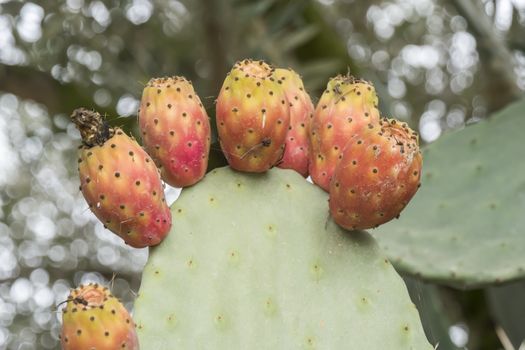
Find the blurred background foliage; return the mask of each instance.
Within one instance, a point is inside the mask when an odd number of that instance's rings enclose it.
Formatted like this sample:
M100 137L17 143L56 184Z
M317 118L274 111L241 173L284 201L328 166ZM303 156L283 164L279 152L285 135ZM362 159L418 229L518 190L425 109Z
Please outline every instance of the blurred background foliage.
M235 61L247 57L267 60L277 66L291 67L300 73L315 103L330 77L348 71L375 83L383 113L406 121L421 134L422 144L434 141L444 132L463 128L523 96L525 88L525 0L379 0L369 1L347 0L261 0L118 0L0 1L0 349L58 349L59 314L55 306L66 298L69 287L88 281L111 283L114 292L130 307L140 282L140 272L147 259L147 251L128 248L95 220L79 192L75 158L79 136L67 117L79 105L106 113L112 122L136 134L136 114L142 88L151 77L181 74L192 80L212 119L214 115L214 101L226 74ZM525 335L524 289L521 281L501 287L463 292L406 278L407 284L421 315L429 340L440 349L518 349ZM224 163L215 145L212 160L215 165ZM168 200L175 200L178 191L168 187Z

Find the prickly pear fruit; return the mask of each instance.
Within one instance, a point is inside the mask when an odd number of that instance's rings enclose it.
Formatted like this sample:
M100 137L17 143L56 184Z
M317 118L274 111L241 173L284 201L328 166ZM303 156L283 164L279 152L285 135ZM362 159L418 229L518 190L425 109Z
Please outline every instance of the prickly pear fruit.
M90 208L97 217L104 223L105 227L120 236L128 244L134 247L139 248L158 244L167 234L171 226L171 214L168 206L165 201L163 188L158 170L148 154L131 138L118 128L110 128L99 113L81 108L74 111L71 117L81 134L83 143L79 150L78 166L80 178L80 188Z
M210 125L207 113L202 104L191 83L183 77L152 78L146 86L143 92L139 114L139 125L146 150L152 157L161 170L162 180L175 187L185 187L195 184L204 176L207 167L210 145Z
M283 88L289 103L290 109L290 124L286 139L285 150L284 155L278 167L285 169L292 169L298 172L304 177L308 177L309 143L308 138L311 120L313 116L314 107L308 93L305 91L303 83L299 75L294 71L290 69L276 69L275 74L276 78L282 81Z
M73 289L65 302L66 306L63 310L63 323L60 337L63 350L107 350L124 349L139 350L139 345L134 322L126 309L110 292L108 288L95 284L90 284L85 286L81 285L77 288Z
M385 118L374 124L370 123L367 127L356 132L349 141L343 152L343 156L336 168L330 187L330 197L329 201L330 211L334 221L344 228L352 230L359 229L366 229L376 227L398 216L414 195L419 187L422 164L422 157L418 144L418 135L404 123Z
M253 61L247 59L236 63L226 78L224 82L217 100L216 109L216 116L218 131L221 147L231 167L238 170L250 172L264 172L280 161L283 155L286 136L290 122L288 102L282 86L283 82L274 75L274 69L262 61Z
M340 75L328 81L327 88L321 97L316 107L312 121L310 135L310 143L311 147L310 154L309 172L314 183L328 192L331 179L336 166L349 139L369 123L375 123L379 121L378 100L374 87L369 83L363 80L357 79L350 75L344 76Z

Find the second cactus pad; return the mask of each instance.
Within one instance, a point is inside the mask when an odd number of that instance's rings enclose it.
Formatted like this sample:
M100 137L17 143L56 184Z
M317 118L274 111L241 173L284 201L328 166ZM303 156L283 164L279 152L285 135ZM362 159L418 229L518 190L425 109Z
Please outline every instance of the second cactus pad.
M488 119L459 131L445 135L423 150L424 162L421 188L398 220L382 226L373 232L393 263L401 271L430 280L464 288L470 288L525 277L525 260L523 252L525 245L525 147L523 132L525 128L525 99L512 105Z
M409 298L405 285L368 233L360 231L350 232L342 230L328 218L327 193L308 183L295 171L275 169L263 174L239 173L226 167L211 172L198 185L185 189L172 207L173 219L172 232L160 246L152 249L135 306L135 318L142 350L194 349L432 349L423 332L417 310Z

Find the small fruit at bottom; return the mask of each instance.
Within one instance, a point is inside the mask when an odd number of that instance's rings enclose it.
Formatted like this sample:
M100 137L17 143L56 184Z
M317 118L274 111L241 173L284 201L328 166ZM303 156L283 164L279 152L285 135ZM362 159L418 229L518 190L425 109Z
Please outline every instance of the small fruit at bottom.
M66 305L62 312L62 329L60 337L61 345L63 350L113 350L117 349L140 350L134 322L126 309L111 293L108 288L95 284L81 285L77 288L72 290L65 303Z

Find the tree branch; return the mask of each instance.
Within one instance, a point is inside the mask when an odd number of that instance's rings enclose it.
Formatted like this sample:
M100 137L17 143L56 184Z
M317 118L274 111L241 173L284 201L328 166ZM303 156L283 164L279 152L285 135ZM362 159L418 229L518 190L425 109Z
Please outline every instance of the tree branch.
M474 36L478 44L480 53L480 60L490 74L489 83L487 87L488 109L492 111L502 107L516 99L523 97L523 93L517 85L514 70L516 63L511 51L500 37L490 20L483 10L479 7L475 1L467 0L451 0L459 14L467 20L471 32Z
M46 106L50 115L61 113L69 114L74 109L80 106L91 108L95 107L92 98L91 92L72 83L63 84L54 79L47 73L35 69L31 67L9 66L4 66L0 65L0 91L12 93L24 99L29 99L42 104ZM101 113L107 113L110 115L115 115L115 110L102 110L98 108Z
M224 1L212 0L200 0L200 10L203 28L204 39L206 42L207 56L211 64L211 78L212 82L211 87L211 91L219 91L223 81L230 68L230 63L228 59L228 51L231 47L230 36L228 32L227 23L231 16L230 10ZM216 15L221 13L221 17Z

